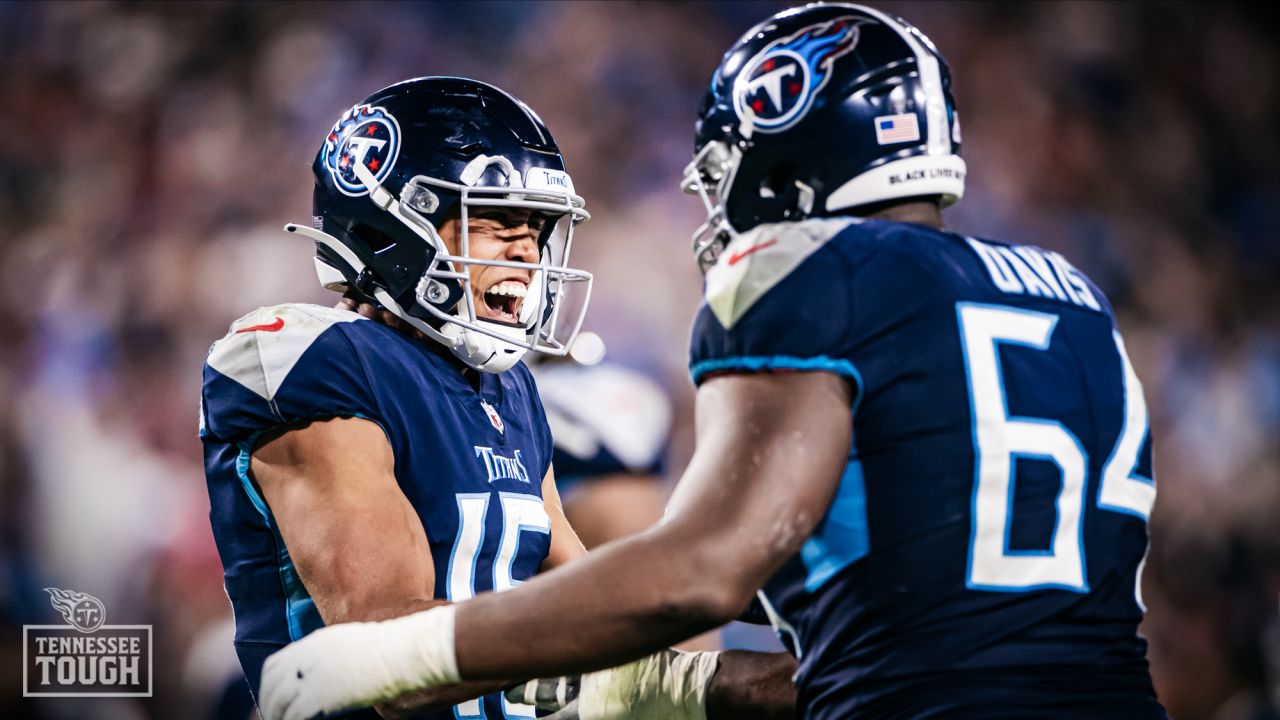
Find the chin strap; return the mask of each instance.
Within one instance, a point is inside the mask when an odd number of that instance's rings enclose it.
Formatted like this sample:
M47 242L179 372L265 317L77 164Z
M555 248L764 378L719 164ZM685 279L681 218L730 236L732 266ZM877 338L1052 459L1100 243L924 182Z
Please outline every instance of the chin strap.
M518 339L524 335L522 328L510 328L495 324L493 328L485 328L479 333L446 320L439 330L421 319L411 315L383 289L374 285L357 288L372 297L402 320L442 345L469 366L479 371L492 373L503 372L516 364L524 355L523 348L510 342L511 338ZM331 252L350 268L351 274L357 277L368 277L367 267L353 251L340 241L324 232L302 225L290 223L285 226L286 231L307 237ZM345 279L346 275L317 258L317 273L323 286L334 290L350 285ZM487 343L482 342L485 335L493 341Z
M302 225L290 223L284 227L285 231L302 235L321 245L339 257L352 270L351 274L357 277L368 276L366 267L356 254L340 241L324 232ZM445 334L416 317L410 315L383 289L371 285L358 289L369 295L408 324L451 349L461 341ZM322 285L329 289L348 285L344 273L342 282L338 282L331 272L336 270L317 258L317 271Z

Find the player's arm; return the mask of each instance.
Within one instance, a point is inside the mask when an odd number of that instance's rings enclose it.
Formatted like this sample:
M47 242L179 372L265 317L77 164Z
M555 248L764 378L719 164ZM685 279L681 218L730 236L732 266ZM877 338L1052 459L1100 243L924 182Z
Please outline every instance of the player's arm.
M433 598L434 568L425 531L418 517L396 483L392 450L380 426L361 418L334 418L285 432L256 447L252 455L251 472L271 510L298 573L326 624L390 618L443 603Z
M551 523L551 537L549 551L540 568L544 572L586 555L586 549L566 517L556 484L553 468L549 467L542 484L543 503Z
M708 720L725 720L748 717L758 720L789 720L795 717L795 687L792 679L797 668L796 658L785 652L767 653L744 651L727 651L720 654L718 667L707 688L705 703Z
M327 625L392 618L446 603L433 597L434 569L430 548L420 519L395 482L393 452L380 426L360 418L333 418L279 434L260 444L252 453L251 472L274 517L298 574ZM414 700L415 707L451 704L497 689L499 683L441 688ZM387 707L384 714L395 716L395 708Z
M594 670L632 660L737 617L755 592L807 539L828 508L849 455L852 431L851 390L845 379L827 372L723 375L703 382L697 397L697 450L671 500L665 522L635 537L604 546L584 559L500 596L482 597L456 609L455 646L458 671L462 677L539 676Z
M677 489L663 523L639 535L604 546L581 560L532 579L516 589L374 626L383 639L413 634L413 645L382 644L362 629L333 628L272 656L264 671L264 708L269 719L303 717L315 710L351 707L391 686L426 687L454 681L506 677L550 677L602 669L635 660L735 618L748 604L753 594L808 538L828 508L848 459L851 441L851 387L837 374L817 373L725 375L704 382L697 397L698 449ZM395 666L385 684L355 682L349 673L362 657L334 661L325 650L349 636L366 642L366 661ZM667 667L662 674L677 684L661 693L685 707L705 705L716 682L687 683L685 678L706 677L708 668L695 661L701 671ZM758 701L774 712L790 706L793 690ZM731 654L720 669L728 679L736 662Z
M664 523L637 537L605 546L584 561L550 575L545 583L520 589L527 595L549 590L560 596L525 597L534 634L559 622L576 630L547 655L531 650L553 640L547 637L530 641L527 658L545 667L531 672L539 676L607 667L645 654L738 617L767 578L800 547L829 507L850 451L852 390L845 379L828 373L727 375L705 381L697 396L698 448L672 499ZM787 718L795 714L794 659L786 654L723 652L700 701L710 719L742 717ZM468 603L455 616L455 649L459 674L468 678L473 656L482 674L494 645L472 648L482 632L468 633L469 618L484 624L494 608ZM676 696L698 693L698 688L677 688ZM596 673L602 682L619 682L607 673ZM512 656L496 660L520 665L522 658ZM587 667L572 667L575 662L592 663Z

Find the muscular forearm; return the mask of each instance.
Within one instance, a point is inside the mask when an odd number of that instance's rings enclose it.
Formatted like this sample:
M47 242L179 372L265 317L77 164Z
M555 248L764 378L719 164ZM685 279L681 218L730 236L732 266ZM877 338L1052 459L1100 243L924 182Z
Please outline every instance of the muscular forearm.
M501 677L566 675L601 669L637 659L716 626L737 614L733 597L711 574L724 561L707 562L699 545L679 531L667 526L603 547L582 560L550 573L545 581L534 582L498 596L483 596L457 606L455 637L458 671L467 680Z
M388 720L405 720L418 716L424 711L442 709L488 694L500 691L509 683L497 681L484 681L446 685L405 695L386 703L379 704L375 708L382 717Z
M730 377L709 381L698 393L698 448L669 504L666 522L640 535L604 546L584 559L511 591L460 605L454 618L456 668L463 679L569 674L605 668L642 657L734 618L745 609L753 593L801 546L828 509L850 455L852 388L839 375L819 373L794 375Z
M719 666L708 687L707 698L707 720L728 720L734 718L750 717L762 720L782 720L794 717L795 689L792 679L796 666L795 658L785 653L762 653L739 651L721 653Z

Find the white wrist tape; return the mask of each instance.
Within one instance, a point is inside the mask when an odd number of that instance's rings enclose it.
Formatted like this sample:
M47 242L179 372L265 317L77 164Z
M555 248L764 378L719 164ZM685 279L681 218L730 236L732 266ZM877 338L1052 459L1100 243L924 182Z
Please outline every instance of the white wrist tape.
M386 665L387 677L395 682L396 688L405 691L459 682L454 639L455 605L443 605L377 624L379 655Z
M454 639L454 606L445 605L404 617L382 622L345 623L322 628L276 652L264 664L259 705L266 720L308 720L318 715L385 702L405 693L458 681Z

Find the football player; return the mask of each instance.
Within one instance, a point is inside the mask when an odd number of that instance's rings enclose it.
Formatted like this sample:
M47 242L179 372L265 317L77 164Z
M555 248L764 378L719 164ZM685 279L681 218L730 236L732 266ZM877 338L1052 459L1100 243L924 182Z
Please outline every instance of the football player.
M1138 580L1155 493L1146 406L1108 302L1097 287L1060 255L1040 249L943 231L940 210L963 196L965 170L948 66L927 37L899 18L856 5L816 4L778 14L752 29L725 55L698 117L695 154L685 184L707 204L708 222L695 234L695 256L705 272L706 297L694 325L691 372L697 386L697 450L659 526L514 590L383 624L330 628L282 652L266 665L267 718L294 718L393 690L475 679L584 672L639 658L626 667L584 675L577 704L578 717L715 717L705 692L736 666L727 655L711 673L655 650L738 615L757 591L800 662L795 679L800 715L806 718L1161 718L1137 627L1143 612ZM411 625L429 628L412 643L382 646L375 639ZM353 678L345 669L372 664L387 671ZM340 660L331 650L353 646L363 650ZM757 697L768 711L785 697Z
M338 309L296 304L262 308L239 319L211 349L204 371L201 428L215 535L236 620L235 645L250 687L257 697L262 662L274 651L326 624L393 617L517 585L542 569L558 566L584 552L561 510L550 466L553 443L532 378L520 360L527 350L562 353L579 325L585 297L574 318L561 318L563 289L574 282L589 291L590 274L565 266L575 224L590 218L548 130L528 106L496 87L460 78L427 77L385 87L345 113L333 127L314 161L314 223L286 228L316 241L316 267L323 286L345 294ZM423 718L533 716L533 708L511 704L496 694ZM382 708L410 712L427 700L474 698L483 687L471 686Z

